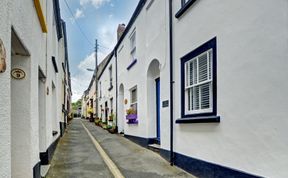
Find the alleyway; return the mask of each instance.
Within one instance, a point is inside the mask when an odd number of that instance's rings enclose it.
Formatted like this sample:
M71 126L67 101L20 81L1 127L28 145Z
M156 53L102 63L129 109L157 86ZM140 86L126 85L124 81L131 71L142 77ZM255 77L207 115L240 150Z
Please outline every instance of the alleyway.
M171 167L167 161L166 161L157 154L151 151L141 147L118 135L113 135L99 127L97 127L92 123L78 119L74 119L68 127L67 133L65 135L60 141L58 145L51 164L51 167L46 177L51 178L55 177L68 178L113 177L112 173L106 165L84 128L82 122L85 126L101 146L118 168L124 177L150 178L157 177L192 177L192 176L175 167Z

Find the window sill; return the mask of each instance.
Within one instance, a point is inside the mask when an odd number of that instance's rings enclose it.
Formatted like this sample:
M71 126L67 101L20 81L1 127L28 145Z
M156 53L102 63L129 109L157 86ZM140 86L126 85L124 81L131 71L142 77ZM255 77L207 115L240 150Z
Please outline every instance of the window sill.
M137 59L134 59L131 64L127 67L127 70L129 70L137 63Z
M191 5L192 7L192 4L195 4L193 3L197 1L195 0L190 0L183 6L182 7L175 15L176 18L180 18Z
M111 91L113 89L113 85L111 85L108 90L109 91Z
M180 118L176 120L176 123L179 124L196 123L219 123L220 121L220 116L204 116L202 117L198 117L184 118Z

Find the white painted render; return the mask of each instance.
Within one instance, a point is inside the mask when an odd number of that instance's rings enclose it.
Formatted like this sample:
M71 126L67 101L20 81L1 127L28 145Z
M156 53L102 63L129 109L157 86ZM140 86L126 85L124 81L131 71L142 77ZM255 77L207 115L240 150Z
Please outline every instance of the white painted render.
M168 2L164 1L154 1L148 9L148 4L147 2L120 45L117 50L118 72L118 89L123 86L124 96L120 95L118 105L119 110L118 111L118 125L124 124L124 134L148 138L156 138L156 114L155 107L156 99L154 94L156 89L154 80L160 76L161 97L165 100L169 99L169 87L162 85L163 81L169 83L169 75L165 75L169 73L168 30L168 20L166 14L167 12ZM130 89L136 86L138 95L137 98L138 103L137 112L139 124L135 125L126 123L126 110L130 108ZM137 63L129 70L126 69L132 62L131 56L130 37L134 29L136 32L136 55ZM160 116L163 121L169 122L169 111L167 107L161 112ZM120 96L129 103L125 104L120 102ZM163 136L167 132L165 127L163 131Z
M174 119L179 119L181 106L180 99L180 58L212 38L217 36L217 100L218 114L221 118L221 123L217 124L210 123L202 124L174 124L174 147L176 152L199 159L229 167L265 177L287 177L288 153L287 125L288 85L286 81L288 74L288 52L288 4L287 0L271 1L266 0L262 1L253 0L248 2L242 1L222 1L204 0L198 1L185 13L179 19L173 18L174 38L174 61L175 91L174 102L175 112ZM180 9L180 1L173 1L173 15ZM170 148L165 146L166 150Z
M181 154L202 160L265 177L288 177L285 166L287 162L288 141L286 130L288 124L286 120L288 100L287 96L288 86L284 81L287 75L288 23L288 2L284 0L276 2L265 1L260 3L255 0L247 2L239 1L227 1L220 2L204 0L195 2L178 20L174 16L181 6L180 1L173 1L173 47L174 91L174 151ZM124 134L148 138L155 138L155 110L153 104L155 97L152 91L151 81L158 77L156 67L150 67L151 63L160 63L161 101L169 100L170 88L168 21L168 1L154 1L148 9L149 0L144 7L121 43L117 49L118 71L118 131L120 132L124 129ZM217 108L217 113L221 118L221 123L183 124L175 124L176 119L181 119L180 58L187 54L214 37L217 37ZM169 107L161 108L161 149L170 150L170 100ZM138 125L128 125L125 118L126 111L130 106L130 89L137 86L138 98ZM131 56L130 37L134 29L136 33L136 56L137 62L130 70L126 69L132 63ZM104 70L108 72L108 67ZM128 103L124 104L125 99Z
M111 109L113 110L112 112L116 118L116 116L116 70L116 61L115 56L112 56L101 76L98 79L98 91L97 95L98 103L98 117L102 119L102 121L106 121L105 120L105 103L106 101L109 109L107 119L108 122L108 115L109 117L111 114ZM109 68L112 67L112 88L110 88L110 75ZM110 99L113 98L112 109L111 107L111 103ZM112 122L109 122L107 123L112 126ZM115 117L114 119L115 125L116 123L116 119ZM104 111L102 111L100 105L104 110ZM100 90L101 92L102 95L100 95ZM101 82L101 86L100 84Z
M41 1L42 8L45 16L48 29L48 34L42 32L37 14L34 6L34 2L30 0L1 0L0 5L0 24L1 22L0 37L5 46L7 57L6 61L7 65L7 69L5 73L0 73L0 123L0 151L0 177L16 177L33 177L33 167L40 161L39 152L45 152L51 144L60 134L59 127L59 123L61 120L63 98L62 93L62 83L64 75L61 62L64 62L63 52L64 50L63 40L58 43L56 35L56 28L53 24L54 13L52 1ZM29 54L25 56L17 54L17 49L11 49L11 43L17 43L11 38L12 28L14 29L18 38L24 46ZM25 71L26 75L25 79L19 80L13 79L10 75L11 69L18 67ZM39 84L38 75L39 68L42 70L46 78L43 84ZM55 56L59 72L60 73L56 74L52 64L51 56ZM54 101L52 104L52 81L55 86L55 94ZM53 137L52 130L58 130L58 135ZM38 105L39 96L44 98ZM49 93L47 96L47 88L49 88ZM37 108L39 104L42 108ZM43 129L45 133L39 131ZM42 89L39 92L38 88ZM39 116L42 117L41 121ZM13 53L11 58L11 52Z

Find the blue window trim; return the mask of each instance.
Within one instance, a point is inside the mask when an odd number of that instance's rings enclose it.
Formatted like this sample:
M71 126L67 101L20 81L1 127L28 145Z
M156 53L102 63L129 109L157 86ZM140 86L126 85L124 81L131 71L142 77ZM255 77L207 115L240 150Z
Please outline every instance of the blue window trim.
M189 7L193 5L196 1L197 0L189 0L189 1L185 3L184 0L181 0L181 8L175 15L176 18L180 18L182 15L183 14L189 9Z
M128 65L127 70L129 70L137 63L137 59L134 59L130 65L129 63L129 67Z
M202 122L206 120L206 122L220 122L220 118L219 116L215 117L207 117L210 116L216 116L217 114L217 45L217 41L215 36L214 38L205 43L181 58L181 118L180 118L175 122L178 123L198 123ZM185 114L185 63L195 57L208 50L212 49L213 54L212 63L213 82L212 83L213 101L213 105L212 112L203 113L195 114Z
M52 57L52 63L56 74L57 72L58 74L58 69L56 59L53 55Z

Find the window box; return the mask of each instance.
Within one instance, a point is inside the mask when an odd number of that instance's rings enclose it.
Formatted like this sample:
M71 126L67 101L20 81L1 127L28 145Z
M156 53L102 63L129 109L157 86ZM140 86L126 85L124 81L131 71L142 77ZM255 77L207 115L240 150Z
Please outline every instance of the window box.
M137 114L128 114L127 116L126 114L126 119L128 120L132 120L135 119L133 120L137 119Z
M128 124L138 124L138 120L136 119L130 119L132 120L128 120L127 123Z

